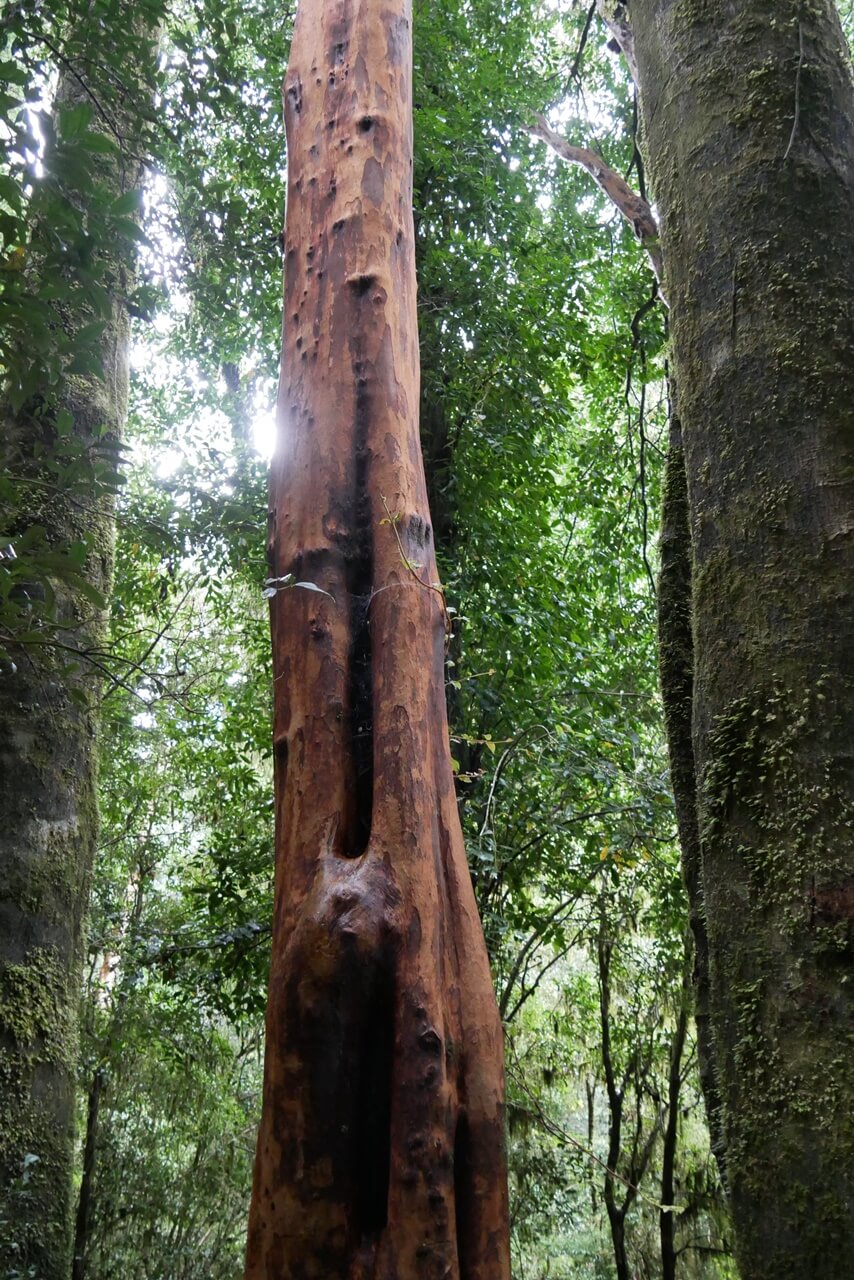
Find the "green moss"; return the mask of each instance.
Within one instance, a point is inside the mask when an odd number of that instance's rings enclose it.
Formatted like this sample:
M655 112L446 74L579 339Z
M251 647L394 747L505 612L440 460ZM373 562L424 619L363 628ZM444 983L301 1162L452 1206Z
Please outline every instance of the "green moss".
M834 7L826 0L764 0L736 7L719 0L632 0L649 176L661 214L677 387L690 495L694 653L693 740L699 774L700 862L710 952L711 1014L718 1059L735 1223L743 1272L753 1280L829 1280L847 1274L854 1245L854 956L851 745L854 702L852 552L844 478L854 473L852 345L854 239L847 174L854 154L854 101ZM799 65L799 123L788 154ZM678 659L665 639L663 667Z
M54 951L36 950L28 955L26 964L6 965L0 975L0 1025L13 1042L17 1053L38 1061L50 1062L72 1071L75 1059L74 1039L70 1031L73 1021L71 1010L75 1002L68 990L68 974Z
M0 1239L0 1273L7 1274L3 1267L18 1269L31 1261L46 1280L67 1276L71 1215L70 1197L73 1160L73 1075L77 1053L76 1024L76 992L55 950L38 949L28 954L23 964L7 964L0 975L0 1089L5 1103L0 1114Z

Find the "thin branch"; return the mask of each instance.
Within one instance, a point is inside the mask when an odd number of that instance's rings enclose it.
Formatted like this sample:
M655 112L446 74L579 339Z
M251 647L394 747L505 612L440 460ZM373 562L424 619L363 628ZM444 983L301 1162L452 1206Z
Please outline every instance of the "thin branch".
M239 926L234 930L220 934L210 940L184 944L169 944L137 961L139 969L161 965L178 956L188 956L226 949L245 942L247 946L240 948L242 954L246 954L265 942L271 936L272 925L261 925L254 921L245 926Z
M653 599L657 599L657 593L655 579L648 555L649 534L648 530L649 516L646 483L646 438L644 420L645 411L646 383L642 382L638 421L639 437L639 480L642 521L642 556Z
M627 182L634 168L637 172L639 194L645 201L647 198L643 158L638 143L638 121L639 107L637 86L635 86L633 97L631 135L633 151L629 167L625 175Z
M606 1174L609 1179L617 1181L630 1190L640 1199L660 1212L669 1212L680 1214L685 1210L683 1206L662 1204L633 1184L625 1177L602 1160L595 1152L552 1121L546 1116L538 1100L532 1095L518 1075L511 1071L507 1073L514 1076L515 1082L532 1106L532 1112L545 1131L559 1142L570 1146L597 1164Z
M142 654L135 662L136 669L140 671L144 670L144 664L164 637L196 586L197 578L194 578L170 615L163 627L158 630ZM116 686L122 683L115 675L111 680L110 684L103 694L104 701L111 694Z
M580 64L585 51L593 18L596 12L597 6L597 0L592 0L588 10L578 46L569 74L568 81L577 80L580 68Z
M525 970L522 976L522 989L516 1002L502 1020L506 1023L512 1022L522 1007L536 992L547 973L565 957L573 947L577 944L580 934L576 934L571 942L554 955L550 961L541 968L533 982L529 987L525 988L524 983L528 969L528 961L525 965Z
M631 322L632 350L627 372L625 397L629 421L629 430L631 431L631 403L632 375L635 352L640 353L643 378L641 386L638 415L639 447L639 482L642 528L642 557L653 599L657 598L655 578L648 555L649 530L649 515L647 493L646 460L647 439L645 429L646 384L645 373L646 362L640 326L642 320L655 304L659 292L656 285L650 297L636 312Z
M701 1242L689 1242L674 1251L674 1257L677 1258L686 1252L691 1251L707 1255L727 1257L732 1257L732 1249L725 1247L719 1247Z
M504 766L523 740L530 734L534 732L547 737L551 736L549 731L544 725L536 724L521 731L501 755L497 764L488 795L484 815L484 819L478 835L478 843L482 844L483 838L487 830L489 823L490 810L492 806L497 783Z
M573 145L552 129L541 114L533 113L533 123L521 126L529 135L546 143L565 161L581 166L591 175L611 202L629 223L646 252L660 287L663 279L663 260L660 246L658 224L648 202L631 189L619 173L612 169L592 150Z
M506 1011L514 985L522 972L523 968L531 950L542 937L545 930L557 923L562 913L569 911L581 895L582 890L580 886L577 891L569 898L561 901L531 933L520 950L512 967L499 1000L499 1011L503 1020L510 1021L505 1016Z
M35 39L45 45L53 55L72 77L76 80L99 114L119 144L122 149L125 141L117 125L95 94L74 66L48 37L43 34L37 34Z

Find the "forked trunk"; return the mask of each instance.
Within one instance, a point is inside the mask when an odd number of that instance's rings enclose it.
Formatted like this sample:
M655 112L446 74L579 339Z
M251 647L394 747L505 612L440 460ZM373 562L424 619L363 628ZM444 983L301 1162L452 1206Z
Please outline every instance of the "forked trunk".
M411 194L411 29L409 0L301 0L285 87L289 163L284 340L277 453L272 475L270 566L279 589L272 602L277 818L276 898L262 1119L257 1149L246 1266L246 1279L459 1277L492 1280L509 1276L503 1136L502 1036L456 808L444 699L445 606L438 586L418 433L419 371Z

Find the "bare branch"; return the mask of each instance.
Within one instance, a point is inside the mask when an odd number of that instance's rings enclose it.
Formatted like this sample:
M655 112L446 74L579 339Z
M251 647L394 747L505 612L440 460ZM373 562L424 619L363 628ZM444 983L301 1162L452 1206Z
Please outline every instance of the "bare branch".
M535 113L531 124L522 125L526 132L547 144L565 161L581 166L591 175L612 203L630 224L647 253L660 288L660 297L663 277L663 260L660 246L658 224L648 202L631 189L623 178L590 149L573 145L552 129L542 115Z

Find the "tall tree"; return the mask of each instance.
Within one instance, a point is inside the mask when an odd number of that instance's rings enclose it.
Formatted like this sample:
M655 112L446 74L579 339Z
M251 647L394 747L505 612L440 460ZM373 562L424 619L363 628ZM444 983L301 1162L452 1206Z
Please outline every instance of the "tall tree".
M677 743L679 804L698 819L699 864L687 880L707 927L710 974L709 1008L725 1161L741 1269L750 1279L847 1276L854 1242L854 1009L850 978L854 932L854 855L852 849L851 713L854 708L854 546L851 515L854 484L854 220L854 88L838 15L830 0L754 0L741 6L673 0L635 0L608 13L639 77L650 175L662 217L662 236L688 494L694 680L671 692L691 699L694 760L684 760L685 738Z
M283 364L280 386L278 451L273 465L269 553L274 657L277 871L263 1109L256 1159L247 1253L246 1280L286 1275L349 1277L458 1276L476 1280L509 1276L501 1031L457 813L445 710L443 658L449 618L437 574L418 433L419 376L412 211L411 16L409 1L347 0L335 6L304 0L298 11L285 88L289 165Z
M24 90L19 100L3 98L12 143L2 196L8 207L0 226L8 247L3 293L3 571L0 595L4 666L0 683L0 1072L4 1101L0 1138L0 1261L10 1272L64 1280L69 1275L74 1154L74 1084L83 936L97 828L96 753L106 600L111 582L116 449L126 408L129 315L142 139L146 126L140 107L150 100L157 0L139 6L130 28L104 26L99 16L59 6L53 15L13 8L5 30ZM52 73L60 74L52 115L41 115L42 157L24 102L32 112Z

